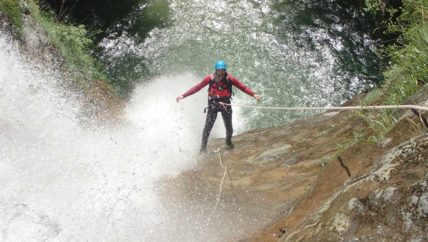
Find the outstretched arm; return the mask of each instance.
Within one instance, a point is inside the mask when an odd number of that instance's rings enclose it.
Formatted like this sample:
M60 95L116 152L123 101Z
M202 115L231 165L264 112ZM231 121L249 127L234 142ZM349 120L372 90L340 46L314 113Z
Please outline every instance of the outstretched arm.
M191 88L183 94L177 97L176 100L178 102L186 97L191 95L197 92L207 85L208 85L211 79L211 77L210 76L206 76L202 81L193 87Z
M234 86L235 86L242 91L255 98L257 102L261 99L261 96L258 95L248 87L246 86L237 79L234 77L230 75L229 78Z

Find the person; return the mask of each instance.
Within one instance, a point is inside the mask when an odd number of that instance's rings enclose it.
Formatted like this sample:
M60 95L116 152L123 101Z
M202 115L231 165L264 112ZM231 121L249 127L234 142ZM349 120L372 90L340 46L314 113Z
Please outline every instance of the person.
M219 60L214 64L215 73L210 75L205 76L201 82L176 98L177 102L197 92L209 84L208 95L208 106L204 112L207 111L205 125L203 131L200 152L205 154L209 136L219 112L221 113L224 123L226 131L226 148L230 149L234 148L234 144L232 142L233 129L232 122L232 108L231 106L232 86L236 87L242 91L253 97L258 101L262 98L229 73L227 71L227 65L224 60Z

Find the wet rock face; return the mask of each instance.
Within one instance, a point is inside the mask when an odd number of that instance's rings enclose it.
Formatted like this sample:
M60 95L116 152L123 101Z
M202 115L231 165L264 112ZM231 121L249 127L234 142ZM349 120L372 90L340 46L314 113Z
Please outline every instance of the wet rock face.
M375 241L379 239L424 241L428 239L427 228L426 200L427 168L426 170L427 154L426 150L427 144L427 137L421 136L395 148L388 152L382 157L381 162L377 165L382 167L370 175L367 180L355 186L362 190L367 183L371 182L373 187L367 190L368 195L358 198L351 199L348 206L350 216L349 218L350 222L354 227L352 231L347 231L345 238L349 239L354 238L365 240L371 240ZM387 179L369 179L377 176L376 175L385 166L390 168L388 174ZM373 237L368 237L369 233Z
M410 190L408 194L407 200L402 209L402 219L404 223L403 225L403 229L408 232L417 231L423 231L427 232L428 210L428 186L427 188L428 180L428 175L423 180L415 185L410 187Z
M374 165L371 171L359 179L352 179L345 183L341 191L337 192L334 201L324 213L320 214L315 223L318 230L304 229L298 233L305 231L308 235L299 238L307 241L318 238L326 239L331 238L348 241L377 241L381 240L394 241L424 241L428 240L427 197L427 187L428 181L426 152L424 152L427 145L427 137L421 136L387 151ZM287 241L293 241L297 237L294 235L283 239ZM362 194L349 199L345 205L346 197Z
M384 140L375 144L364 141L364 136L359 142L354 139L355 133L364 130L364 123L352 114L340 113L333 115L318 115L306 120L301 120L279 127L251 131L234 137L236 148L230 151L220 150L232 176L232 185L224 187L221 202L223 210L233 209L227 200L236 195L237 200L230 199L235 206L255 217L264 215L262 222L247 230L239 237L230 239L232 241L243 239L247 241L422 241L428 240L427 212L428 208L427 182L428 172L428 140L421 122L409 112L403 112L403 116L395 128L387 134ZM218 153L211 153L201 158L198 168L184 173L173 181L173 190L201 191L187 200L193 201L214 199L217 193L222 173L218 163ZM223 140L209 141L212 148L222 147Z

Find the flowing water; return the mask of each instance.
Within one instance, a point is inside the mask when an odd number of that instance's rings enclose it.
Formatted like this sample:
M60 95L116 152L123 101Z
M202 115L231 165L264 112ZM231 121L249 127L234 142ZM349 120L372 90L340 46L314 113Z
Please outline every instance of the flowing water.
M263 105L327 105L339 103L371 85L373 80L363 73L355 73L346 69L336 70L338 54L332 50L345 48L339 37L333 38L323 28L307 27L304 32L295 33L286 28L294 13L300 11L299 6L277 5L269 1L171 1L170 4L173 24L165 29L154 29L144 43L134 46L134 51L144 56L152 73L157 73L156 77L138 86L133 93L121 124L101 127L87 127L79 121L79 96L60 88L64 73L37 64L20 53L7 34L0 32L0 183L0 241L223 241L234 236L238 236L259 224L258 217L250 217L239 211L239 204L226 204L218 210L215 221L207 221L207 216L213 207L213 200L202 203L185 205L177 201L161 199L158 184L163 177L174 176L195 165L195 154L199 144L204 118L202 111L206 101L206 92L202 91L177 104L174 99L212 70L213 61L219 58L228 60L230 72L263 96ZM234 119L235 129L239 132L252 127L264 127L290 120L294 116L281 113L236 109ZM324 46L321 41L310 48L304 40L305 36L331 41ZM236 91L235 102L252 104L253 100ZM125 42L129 43L130 39L122 39L108 50L112 55ZM222 137L224 130L220 121L212 135ZM345 31L345 27L338 23L334 28ZM362 38L362 42L369 45L371 40Z
M86 126L81 123L79 97L60 88L63 74L35 63L25 58L5 33L0 32L0 180L0 241L98 241L200 241L204 240L219 241L234 234L242 233L243 229L255 223L250 217L243 220L242 214L236 213L232 217L225 214L219 222L208 221L207 217L214 205L213 200L200 204L182 204L168 199L169 206L165 206L158 194L161 187L157 185L163 177L174 177L182 171L195 165L200 138L200 132L193 131L202 129L204 118L200 113L200 109L190 103L184 103L179 106L170 97L175 95L175 91L191 85L190 81L169 83L176 78L191 80L197 77L191 74L182 74L178 76L164 76L136 89L133 97L126 109L124 120L121 124L102 127ZM226 229L220 228L226 224L233 225ZM206 100L200 96L198 103Z
M180 94L198 82L206 75L212 73L215 60L224 59L229 65L228 71L264 98L260 105L269 106L317 106L338 105L360 92L374 86L379 79L379 61L373 48L375 41L370 38L370 26L372 19L355 6L333 1L303 1L227 0L214 1L196 0L170 0L172 26L162 29L154 29L143 44L132 43L132 38L118 39L112 42L105 42L107 56L117 55L121 52L130 50L146 59L145 65L154 76L165 75L178 75L184 72L191 72L196 76L187 88L176 90L176 95ZM259 127L268 127L281 124L306 114L297 112L246 110L236 108L236 112L243 117L239 119L240 127L245 129ZM234 102L242 104L256 104L252 98L235 89ZM206 96L206 89L195 95ZM183 82L188 80L177 78L169 82L178 81ZM193 96L184 101L195 102Z

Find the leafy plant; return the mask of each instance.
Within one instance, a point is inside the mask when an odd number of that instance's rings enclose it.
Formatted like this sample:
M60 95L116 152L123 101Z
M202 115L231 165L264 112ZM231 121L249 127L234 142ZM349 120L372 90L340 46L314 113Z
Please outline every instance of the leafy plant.
M366 94L362 101L362 104L360 105L367 105L365 106L373 105L377 102L379 101L382 96L383 92L382 89L378 88L371 90L370 92Z
M31 15L35 20L46 32L50 42L59 52L64 59L65 63L64 67L66 68L69 73L73 75L72 79L79 83L83 88L87 85L90 80L97 79L101 79L106 80L106 76L96 60L91 54L91 51L94 45L90 34L83 25L76 25L59 22L57 21L53 12L48 10L41 11L38 4L33 0L27 0L31 13Z
M363 101L363 105L378 103L390 105L398 105L417 92L420 86L428 81L428 1L420 0L403 0L403 6L401 10L401 15L395 20L390 22L388 30L389 33L398 33L396 44L388 47L387 52L391 58L392 65L384 72L385 82L380 91L376 90L368 94ZM397 121L394 112L390 111L370 111L365 113L357 112L359 116L363 119L374 133L370 140L375 141L381 138L394 126ZM379 5L383 1L371 0L366 0L367 8L371 11L379 11Z
M365 9L366 11L375 13L381 11L381 1L377 0L366 0L365 2L366 6Z
M363 118L363 119L367 124L372 131L374 131L374 135L370 137L369 141L377 141L383 139L386 133L390 131L395 125L397 121L393 113L393 111L389 110L383 110L381 111L370 111L365 115L360 116Z
M21 13L21 8L17 0L0 0L0 13L1 11L4 15L5 14L17 31L19 34L22 30L23 23Z
M405 0L404 2L402 13L397 22L390 25L389 31L398 31L402 33L398 40L396 45L392 46L389 50L393 64L385 74L387 90L386 89L387 98L386 102L389 104L399 104L408 97L414 94L418 89L418 84L422 84L428 81L428 1L418 0Z

